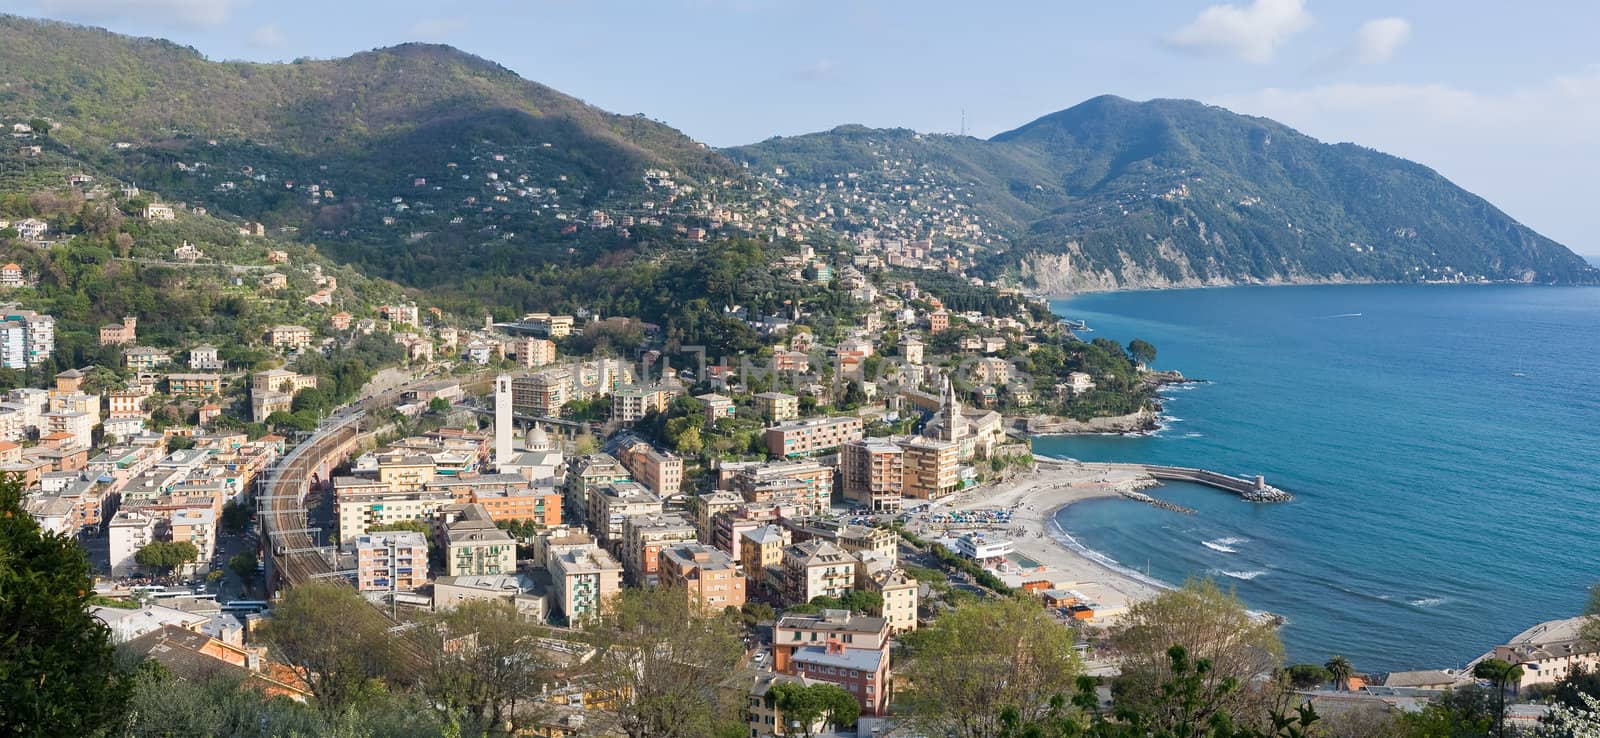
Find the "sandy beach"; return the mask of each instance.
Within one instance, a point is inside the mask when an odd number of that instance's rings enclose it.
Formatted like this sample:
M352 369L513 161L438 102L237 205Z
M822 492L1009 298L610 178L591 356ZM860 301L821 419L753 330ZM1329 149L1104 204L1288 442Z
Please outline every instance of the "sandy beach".
M930 513L1003 509L1012 510L1010 523L963 526L956 530L982 529L1014 541L1016 552L1041 564L1042 570L1003 576L1009 585L1018 586L1024 581L1049 580L1058 588L1078 591L1096 606L1096 624L1112 621L1132 603L1155 596L1163 585L1075 549L1054 523L1055 513L1066 505L1089 499L1121 496L1123 490L1136 490L1150 485L1149 479L1124 467L1040 459L1035 469L1006 481L967 490L932 505ZM936 535L942 527L934 525L925 531Z

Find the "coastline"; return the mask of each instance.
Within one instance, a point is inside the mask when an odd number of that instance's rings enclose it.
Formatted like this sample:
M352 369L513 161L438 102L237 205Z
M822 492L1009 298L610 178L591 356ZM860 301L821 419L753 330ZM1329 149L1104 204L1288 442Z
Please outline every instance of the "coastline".
M1134 570L1080 544L1055 522L1056 515L1068 506L1085 500L1123 497L1123 493L1148 485L1147 481L1124 468L1043 458L1037 461L1035 469L998 484L967 490L930 507L931 512L967 511L981 509L1011 509L1011 521L1003 525L966 527L962 530L982 530L1009 537L1014 543L1016 553L1038 562L1042 568L1031 572L1012 572L1001 576L1010 586L1020 586L1023 581L1048 580L1057 588L1076 590L1096 605L1095 623L1113 621L1135 603L1151 598L1172 586Z

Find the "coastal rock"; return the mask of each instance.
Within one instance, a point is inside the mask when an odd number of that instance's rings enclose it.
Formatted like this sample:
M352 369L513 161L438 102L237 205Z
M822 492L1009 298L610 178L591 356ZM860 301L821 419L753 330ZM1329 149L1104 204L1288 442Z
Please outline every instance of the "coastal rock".
M1081 420L1052 415L1037 415L1015 420L1020 429L1031 435L1074 434L1113 434L1146 432L1159 429L1159 421L1155 410L1143 410L1132 414Z

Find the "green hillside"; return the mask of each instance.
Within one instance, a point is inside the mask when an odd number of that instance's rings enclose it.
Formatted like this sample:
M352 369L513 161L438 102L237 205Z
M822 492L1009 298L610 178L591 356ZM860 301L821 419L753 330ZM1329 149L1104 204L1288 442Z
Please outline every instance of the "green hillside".
M912 162L886 187L917 181L934 190L924 198L957 192L960 185L981 184L986 195L969 199L979 217L1001 225L1004 247L989 251L989 271L1013 274L1046 291L1102 288L1302 281L1416 281L1499 280L1553 283L1596 281L1596 272L1575 255L1421 165L1351 144L1326 145L1280 124L1189 101L1161 100L1139 103L1105 95L987 140L846 127L808 136L775 139L728 151L733 158L786 169L789 185L798 192L882 167L883 156L864 155L890 150L889 157Z

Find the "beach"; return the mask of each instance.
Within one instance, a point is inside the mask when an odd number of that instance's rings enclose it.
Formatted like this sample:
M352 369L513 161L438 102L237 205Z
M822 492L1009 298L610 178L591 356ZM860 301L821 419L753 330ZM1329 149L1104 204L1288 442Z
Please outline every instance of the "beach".
M1074 462L1039 458L1035 469L1001 482L965 490L930 506L929 514L970 513L986 510L1010 510L1010 520L1003 523L970 523L955 526L923 523L921 532L936 535L947 529L952 534L977 529L1014 541L1016 554L1038 563L1039 567L1002 573L1002 578L1011 586L1042 580L1051 581L1051 588L1077 591L1095 606L1097 624L1113 621L1133 603L1156 596L1165 586L1074 544L1053 522L1061 507L1088 499L1117 497L1153 484L1149 478L1124 466Z

